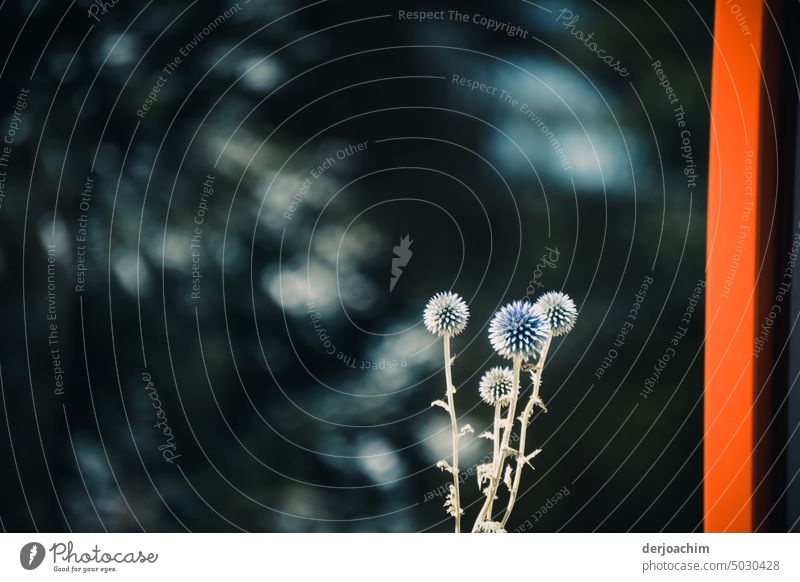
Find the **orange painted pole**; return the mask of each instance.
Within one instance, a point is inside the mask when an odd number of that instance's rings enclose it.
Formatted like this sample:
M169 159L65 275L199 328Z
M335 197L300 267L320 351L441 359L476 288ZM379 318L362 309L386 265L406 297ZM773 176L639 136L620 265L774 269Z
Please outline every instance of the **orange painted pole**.
M760 66L763 29L761 0L716 0L711 92L711 110L706 259L707 270L704 417L704 528L706 532L750 532L753 527L753 441L755 364L754 347L757 308L758 238L759 119L762 81Z

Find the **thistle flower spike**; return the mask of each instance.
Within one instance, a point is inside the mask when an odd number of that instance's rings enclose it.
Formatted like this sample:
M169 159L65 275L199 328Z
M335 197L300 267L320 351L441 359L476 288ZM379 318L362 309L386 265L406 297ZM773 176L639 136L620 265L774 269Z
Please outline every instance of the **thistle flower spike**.
M492 345L499 355L507 359L520 358L525 361L539 354L551 330L547 317L538 307L534 307L530 302L517 300L504 306L496 313L489 326L489 337Z
M578 313L577 308L574 302L567 294L556 291L551 291L540 296L534 305L542 311L547 319L552 330L553 336L563 336L573 329L576 322Z
M456 336L465 329L469 316L469 310L467 304L458 294L447 291L438 293L429 300L424 311L423 321L429 332L440 337L445 335Z
M484 373L479 383L479 392L481 397L487 404L494 405L498 403L504 403L509 400L513 387L513 373L510 368L497 366L490 369Z

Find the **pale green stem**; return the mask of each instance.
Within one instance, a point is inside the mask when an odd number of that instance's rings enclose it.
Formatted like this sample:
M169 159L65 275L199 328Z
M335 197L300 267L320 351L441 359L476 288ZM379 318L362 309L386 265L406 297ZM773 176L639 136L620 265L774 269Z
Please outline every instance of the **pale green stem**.
M452 361L450 351L450 338L449 334L444 334L444 351L446 382L446 391L449 414L450 414L453 456L452 468L454 491L455 521L455 533L460 533L460 520L461 514L459 481L459 439L456 414L455 412L454 399L455 388L452 382L452 374L451 367Z
M476 532L482 522L491 517L489 514L489 508L493 503L501 478L506 456L509 450L509 442L513 427L513 423L519 392L521 363L522 361L520 357L513 357L513 383L512 392L504 427L501 445L498 453L498 457L493 465L493 473L491 476L486 499L472 529L472 533Z
M535 406L539 401L542 374L552 337L552 333L549 334L542 351L537 370L535 374L534 383L530 398L520 418L520 438L516 469L507 507L501 522L504 528L512 511L517 497L522 473L525 463L525 444L528 426L530 418Z

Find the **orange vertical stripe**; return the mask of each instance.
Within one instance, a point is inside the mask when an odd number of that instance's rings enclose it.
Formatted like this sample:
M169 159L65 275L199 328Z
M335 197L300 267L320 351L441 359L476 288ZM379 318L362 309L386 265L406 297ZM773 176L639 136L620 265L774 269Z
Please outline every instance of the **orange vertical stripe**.
M706 329L704 415L704 527L707 532L752 532L753 448L754 342L757 301L756 284L759 136L759 122L761 79L760 65L762 30L762 0L716 0L711 93L711 124L708 191Z

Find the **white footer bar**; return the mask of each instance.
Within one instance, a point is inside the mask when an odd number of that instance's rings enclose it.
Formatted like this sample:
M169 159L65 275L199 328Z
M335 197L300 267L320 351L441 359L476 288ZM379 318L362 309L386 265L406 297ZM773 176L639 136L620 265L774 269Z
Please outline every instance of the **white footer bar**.
M0 534L0 580L192 580L240 581L281 579L322 580L329 582L421 582L431 580L582 580L739 580L743 582L800 580L800 536L794 534L506 534L459 535L445 534Z

